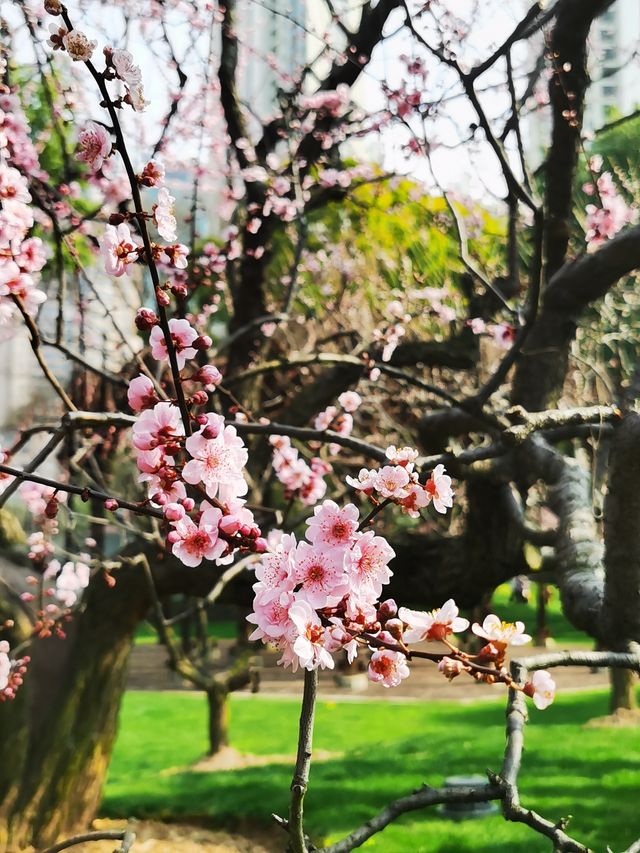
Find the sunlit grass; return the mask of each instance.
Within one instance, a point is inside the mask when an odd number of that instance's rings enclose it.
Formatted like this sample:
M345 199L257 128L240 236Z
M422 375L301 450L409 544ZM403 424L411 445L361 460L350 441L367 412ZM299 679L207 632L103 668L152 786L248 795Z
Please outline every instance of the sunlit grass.
M425 781L438 786L447 775L477 773L499 768L504 740L504 703L482 702L469 705L435 702L429 704L384 701L363 703L318 703L315 748L345 754L338 758L314 764L306 807L308 831L315 840L338 839L381 808L391 798L407 793ZM205 702L201 694L134 692L127 694L102 810L105 815L124 817L207 818L214 824L236 828L244 823L269 823L271 812L286 814L291 767L280 763L216 773L197 773L186 770L206 749ZM584 728L586 720L607 713L607 694L603 691L560 696L554 706L543 713L532 709L521 781L523 802L555 820L572 813L571 831L595 850L621 851L640 835L640 820L637 807L640 784L640 739L636 729ZM548 852L549 844L525 828L508 824L499 816L464 822L445 820L433 809L404 817L365 845L364 849L388 853L398 851L522 853ZM258 697L232 697L231 742L240 751L268 755L294 753L299 706L295 701Z

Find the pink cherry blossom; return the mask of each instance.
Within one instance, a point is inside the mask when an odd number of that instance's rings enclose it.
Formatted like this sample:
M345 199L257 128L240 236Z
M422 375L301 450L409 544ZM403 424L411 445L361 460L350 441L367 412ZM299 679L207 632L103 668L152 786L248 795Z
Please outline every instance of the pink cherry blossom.
M183 471L183 480L193 485L202 482L209 497L213 498L218 496L221 501L226 502L246 494L248 487L243 475L243 469L249 457L244 443L232 425L224 426L224 420L220 415L208 414L208 423L186 440L186 448L192 458L185 465Z
M408 626L403 635L405 643L413 643L423 641L438 641L446 639L450 634L465 631L469 626L469 621L458 616L458 608L453 599L448 599L441 608L429 612L417 611L402 607L398 611L399 618Z
M291 631L294 625L289 615L289 609L295 600L293 592L284 592L275 597L267 593L259 593L255 596L253 613L246 619L257 626L249 637L251 641L268 638L270 640L279 638Z
M117 75L121 79L126 83L128 87L134 87L140 83L142 79L141 69L134 62L132 54L128 51L123 49L114 49L111 55L111 61Z
M191 345L198 337L198 333L190 324L188 320L171 318L169 322L169 329L176 353L178 368L183 369L187 360L193 359L198 351ZM164 334L160 326L153 326L150 336L151 356L160 361L168 361L168 353Z
M188 264L188 259L187 261L189 250L184 244L176 243L174 244L163 247L163 259L165 259L176 268L182 270L187 268Z
M413 469L413 465L418 457L418 451L412 448L406 446L398 449L395 445L391 445L385 449L385 455L389 460L397 465L401 465L405 467L410 471Z
M409 475L405 467L393 465L394 466L385 466L378 471L375 477L375 488L382 497L387 498L403 498L407 496L408 492L406 488L410 481Z
M166 188L163 187L158 190L157 202L153 207L153 216L158 232L163 239L170 241L175 241L177 237L176 231L177 223L174 213L174 208L175 198L170 194Z
M345 391L338 397L338 401L344 410L345 412L352 413L358 409L362 403L362 398L357 392L351 391Z
M346 482L354 488L360 491L371 493L375 489L378 472L376 470L361 468L357 478L349 476L345 478Z
M22 272L33 273L38 272L45 266L47 258L46 248L42 240L37 237L30 237L22 242L14 253L14 260Z
M18 492L25 503L29 512L36 517L43 516L48 503L55 494L58 501L66 501L67 495L63 492L58 492L52 487L27 481L23 481L18 488Z
M159 400L153 384L149 378L143 375L139 375L130 381L127 393L128 402L132 410L137 413L147 408L154 406Z
M314 429L319 430L327 430L331 425L338 412L337 408L334 406L329 406L322 412L317 415L314 421Z
M371 681L382 684L385 688L395 687L399 685L401 681L409 676L410 672L405 657L402 653L385 649L381 649L373 652L368 670L368 676Z
M425 485L425 490L430 497L437 512L445 515L447 508L452 508L453 502L453 491L451 487L452 480L445 472L444 465L438 464L434 469L429 479Z
M72 60L86 62L90 60L94 50L97 46L97 41L91 40L83 33L77 30L73 30L62 37L62 42Z
M303 600L297 600L289 607L288 614L296 629L297 636L293 645L293 651L298 658L301 666L310 670L320 667L334 669L334 662L330 653L325 647L325 642L328 631L322 625L321 621L309 603Z
M226 549L226 542L218 537L218 527L222 514L218 508L211 508L203 512L198 525L189 517L183 518L174 524L173 531L170 535L172 543L172 552L185 566L196 567L204 560L216 560Z
M134 242L129 227L125 222L117 226L107 225L103 236L100 242L100 249L104 259L106 272L117 277L130 272L129 268L138 258L138 247Z
M109 157L112 147L112 142L110 133L101 125L90 120L78 134L78 151L77 155L78 159L86 163L93 172L99 171L107 157Z
M327 549L323 546L312 545L302 541L297 547L295 557L294 577L301 586L300 595L312 606L318 608L329 606L335 606L349 590L348 581L344 566L344 552L340 549Z
M0 691L4 691L7 686L8 686L12 667L11 661L9 657L10 645L5 639L0 642Z
M145 99L144 90L142 84L140 82L128 89L127 93L128 99L135 112L144 112L144 111L150 102Z
M159 402L151 409L147 409L142 412L133 427L133 446L139 450L151 450L161 445L172 443L179 437L184 435L184 428L179 409L169 402Z
M263 555L255 571L261 589L267 589L293 591L296 583L293 573L294 569L294 558L296 546L295 535L283 534L279 543L271 546L269 551Z
M525 685L525 693L532 696L534 704L538 709L543 710L550 706L554 700L556 691L556 683L546 670L535 671L531 679L529 691Z
M477 622L472 625L472 631L478 636L488 640L492 643L504 646L518 646L526 644L531 640L531 636L524 632L525 625L519 620L514 623L504 622L500 620L498 616L494 614L490 614L484 620L481 627Z
M425 487L416 482L411 482L407 488L408 493L406 498L402 499L401 504L403 511L411 517L416 518L420 516L420 510L428 506L431 502L431 496Z
M65 607L72 607L78 600L81 594L82 590L88 586L90 578L90 570L89 566L81 562L72 562L70 561L63 564L61 569L56 578L56 597L63 603Z
M348 570L350 586L357 595L364 596L371 600L380 596L384 584L388 583L392 573L387 564L395 557L395 553L385 538L375 535L374 531L367 531L357 541L353 549L352 556Z
M348 547L352 541L357 530L359 514L358 508L351 503L341 508L333 501L327 500L314 509L314 515L307 523L306 537L311 543L328 547Z
M485 320L479 317L470 319L467 323L471 330L474 335L478 335L483 334L486 330L486 325Z
M487 326L487 330L496 344L503 349L509 349L512 345L515 339L516 331L515 327L507 323L502 323L498 324L491 324Z

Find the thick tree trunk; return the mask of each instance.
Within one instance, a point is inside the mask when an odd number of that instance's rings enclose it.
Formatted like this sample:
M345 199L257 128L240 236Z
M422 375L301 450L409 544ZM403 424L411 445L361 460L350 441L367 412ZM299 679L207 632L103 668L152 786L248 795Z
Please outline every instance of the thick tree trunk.
M638 710L638 705L636 694L638 683L638 679L635 673L630 670L622 669L610 669L610 676L611 691L610 696L610 712L613 713L621 709L630 710Z
M208 715L209 755L214 755L229 744L229 691L222 686L216 685L207 691Z
M85 828L92 819L99 804L117 727L118 712L126 678L127 662L135 628L148 608L147 588L140 571L122 570L116 588L110 589L99 575L94 579L86 596L86 608L75 617L66 640L44 640L35 642L30 650L32 661L28 677L15 702L0 705L0 851L14 853L32 844L37 847L49 845L58 837Z

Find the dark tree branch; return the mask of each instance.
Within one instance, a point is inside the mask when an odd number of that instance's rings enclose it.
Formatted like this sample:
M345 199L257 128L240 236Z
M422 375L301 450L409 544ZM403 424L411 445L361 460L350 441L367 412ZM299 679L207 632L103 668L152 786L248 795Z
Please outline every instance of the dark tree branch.
M611 443L609 459L609 483L604 505L605 571L605 586L602 618L604 635L611 647L622 650L629 643L640 644L640 539L638 532L640 525L640 427L640 414L630 412L615 430Z
M589 81L587 66L588 35L594 19L612 5L615 0L564 0L558 5L555 24L550 38L549 51L554 72L549 82L549 91L553 125L551 143L545 167L545 208L547 213L546 234L546 280L550 278L564 263L569 240L573 198L573 186L579 151L585 95Z

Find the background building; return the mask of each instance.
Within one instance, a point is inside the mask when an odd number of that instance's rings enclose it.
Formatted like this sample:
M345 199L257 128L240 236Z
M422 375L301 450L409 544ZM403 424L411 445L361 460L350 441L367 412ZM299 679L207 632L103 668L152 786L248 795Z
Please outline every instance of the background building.
M596 131L617 115L629 114L640 105L640 0L618 0L608 10L595 20L590 35L589 73L591 81L587 95L583 126L586 136ZM543 159L545 150L549 143L550 127L549 109L542 107L530 114L523 126L530 166L537 167ZM530 64L531 68L544 48L542 36L538 41L531 42Z

